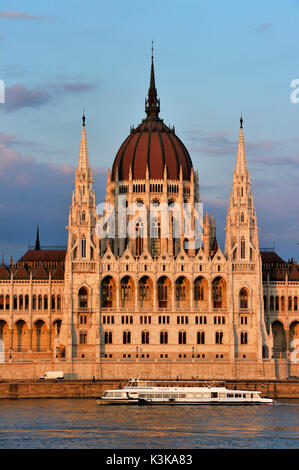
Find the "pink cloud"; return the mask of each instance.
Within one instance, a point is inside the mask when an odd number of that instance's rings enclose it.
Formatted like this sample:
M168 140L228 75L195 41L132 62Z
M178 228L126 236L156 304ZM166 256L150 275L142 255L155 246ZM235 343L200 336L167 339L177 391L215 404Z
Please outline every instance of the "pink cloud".
M0 11L0 16L1 18L12 19L27 19L40 21L46 19L43 17L36 16L32 15L29 15L25 13L20 12L4 11Z

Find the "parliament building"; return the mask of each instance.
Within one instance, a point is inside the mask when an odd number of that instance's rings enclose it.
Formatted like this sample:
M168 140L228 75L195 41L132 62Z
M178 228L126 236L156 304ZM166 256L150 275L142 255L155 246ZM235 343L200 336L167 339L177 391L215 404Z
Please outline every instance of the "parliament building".
M83 114L81 142L67 227L68 240L66 249L46 249L41 246L38 231L35 245L16 262L0 265L0 378L37 378L48 370L60 370L80 379L124 379L137 376L155 379L273 379L299 375L299 310L299 270L294 260L285 261L273 251L261 251L259 247L258 224L245 149L242 117L225 228L225 245L222 250L217 242L214 216L202 210L198 172L194 169L188 150L172 128L168 127L159 116L160 105L155 84L154 64L152 56L149 91L145 104L145 118L136 128L132 127L128 136L122 144L107 175L106 195L103 207L96 206L92 172L89 161L85 118Z

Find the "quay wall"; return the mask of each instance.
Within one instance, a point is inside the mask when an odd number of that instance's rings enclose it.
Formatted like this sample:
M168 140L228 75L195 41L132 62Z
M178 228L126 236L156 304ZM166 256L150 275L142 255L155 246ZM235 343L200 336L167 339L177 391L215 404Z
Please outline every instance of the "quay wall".
M17 399L66 398L98 398L105 390L121 388L127 383L127 380L101 380L97 381L71 380L28 380L0 381L0 399ZM230 389L240 389L261 391L262 395L276 399L281 399L285 398L292 399L299 399L299 380L271 381L239 381L238 380L214 384L217 385L224 385ZM211 380L206 383L212 384Z

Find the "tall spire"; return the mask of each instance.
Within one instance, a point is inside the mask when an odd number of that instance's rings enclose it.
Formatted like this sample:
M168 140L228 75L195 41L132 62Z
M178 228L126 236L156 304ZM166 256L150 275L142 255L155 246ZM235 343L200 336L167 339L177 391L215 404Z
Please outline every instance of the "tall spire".
M37 230L36 237L35 250L39 250L41 249L40 247L39 232L39 226L37 223Z
M149 89L148 90L148 97L145 104L145 110L148 117L158 117L160 110L160 101L157 96L157 91L155 85L154 61L153 48L153 40L152 43L152 47L151 64L150 85Z
M88 168L89 166L88 150L85 126L85 121L86 119L84 110L83 109L82 122L82 130L81 137L80 150L79 157L78 168Z
M243 120L242 115L241 113L240 124L240 130L238 148L236 164L235 170L236 174L241 175L239 174L245 175L247 172L247 166L245 148L243 132Z

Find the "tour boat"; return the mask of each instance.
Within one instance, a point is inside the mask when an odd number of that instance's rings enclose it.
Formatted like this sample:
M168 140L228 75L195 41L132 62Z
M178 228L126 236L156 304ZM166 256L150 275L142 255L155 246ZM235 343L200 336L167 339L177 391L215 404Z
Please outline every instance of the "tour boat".
M261 392L257 391L239 390L230 390L225 387L219 386L214 386L215 382L210 383L197 381L158 381L142 380L138 378L130 380L123 389L116 389L106 390L103 394L97 401L98 404L125 404L129 405L133 404L144 405L201 405L205 404L210 405L245 405L274 404L273 400L269 398L261 397Z

